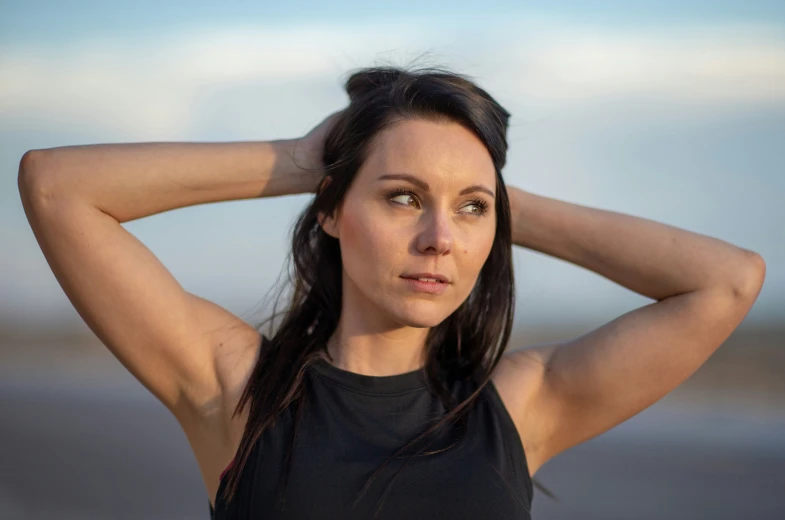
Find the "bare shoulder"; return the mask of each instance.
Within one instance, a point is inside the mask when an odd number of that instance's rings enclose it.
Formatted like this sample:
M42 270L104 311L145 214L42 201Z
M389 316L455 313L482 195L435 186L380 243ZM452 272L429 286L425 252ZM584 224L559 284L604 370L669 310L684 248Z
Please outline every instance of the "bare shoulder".
M516 426L524 448L530 475L534 475L544 462L540 460L538 446L534 441L533 431L534 427L528 420L527 410L531 410L531 405L543 378L547 353L540 349L517 349L505 353L495 369L491 377L502 401Z

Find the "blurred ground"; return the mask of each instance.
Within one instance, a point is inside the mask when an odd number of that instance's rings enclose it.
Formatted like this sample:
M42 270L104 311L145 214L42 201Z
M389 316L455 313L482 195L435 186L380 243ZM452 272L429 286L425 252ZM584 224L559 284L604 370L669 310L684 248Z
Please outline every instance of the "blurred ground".
M592 519L784 519L785 511L785 330L738 330L692 378L654 406L616 428L549 461L535 476L560 499L556 502L536 490L533 513L535 520ZM196 519L209 517L207 496L185 436L169 413L93 338L78 336L46 340L42 336L6 332L0 341L0 518L27 519ZM527 345L553 338L554 333L517 335L511 344Z

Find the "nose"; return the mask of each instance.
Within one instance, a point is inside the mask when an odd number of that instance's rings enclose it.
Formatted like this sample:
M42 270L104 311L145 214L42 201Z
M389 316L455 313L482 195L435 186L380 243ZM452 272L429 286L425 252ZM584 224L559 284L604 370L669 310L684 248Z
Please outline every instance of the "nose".
M423 219L425 222L425 228L419 235L417 239L417 248L422 254L441 255L449 253L452 249L453 245L453 233L449 216L443 211L430 211Z

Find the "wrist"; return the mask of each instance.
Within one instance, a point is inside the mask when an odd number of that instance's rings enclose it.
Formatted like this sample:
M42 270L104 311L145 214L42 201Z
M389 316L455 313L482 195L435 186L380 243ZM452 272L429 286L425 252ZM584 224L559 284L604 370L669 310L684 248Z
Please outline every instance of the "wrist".
M320 161L317 161L314 153L303 139L283 139L270 142L275 149L276 157L274 172L274 176L285 182L288 187L287 191L291 194L310 193L315 193L323 176L323 172Z
M508 198L510 203L511 225L512 238L513 244L521 247L528 248L532 247L531 240L531 231L530 227L534 220L534 216L526 213L532 210L536 202L534 195L514 186L507 185Z

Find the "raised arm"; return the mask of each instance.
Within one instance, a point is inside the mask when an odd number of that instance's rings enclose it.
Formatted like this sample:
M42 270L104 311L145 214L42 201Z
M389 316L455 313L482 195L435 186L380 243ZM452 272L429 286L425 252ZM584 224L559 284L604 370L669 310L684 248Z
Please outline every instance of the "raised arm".
M723 241L639 217L572 204L509 187L513 216L513 240L517 244L587 268L656 302L626 313L586 335L554 345L542 345L506 353L495 377L521 433L532 473L548 459L570 447L606 431L655 403L694 373L743 320L759 294L765 275L765 264L760 255Z
M272 141L220 142L201 143L187 142L126 143L71 146L29 151L23 156L20 166L20 188L23 196L34 195L38 199L78 201L90 205L121 223L170 210L205 203L314 192L320 176L318 172L293 167L293 162L308 167L314 162L307 147L297 139Z
M320 124L307 138L266 142L98 144L28 151L21 160L18 181L23 207L39 245L61 287L84 321L126 368L178 417L215 405L220 394L231 391L219 377L220 363L235 364L233 372L241 376L253 367L237 366L259 342L258 332L217 305L185 291L148 248L122 227L121 223L169 210L203 203L311 192L315 190L321 176L314 146L324 129Z

